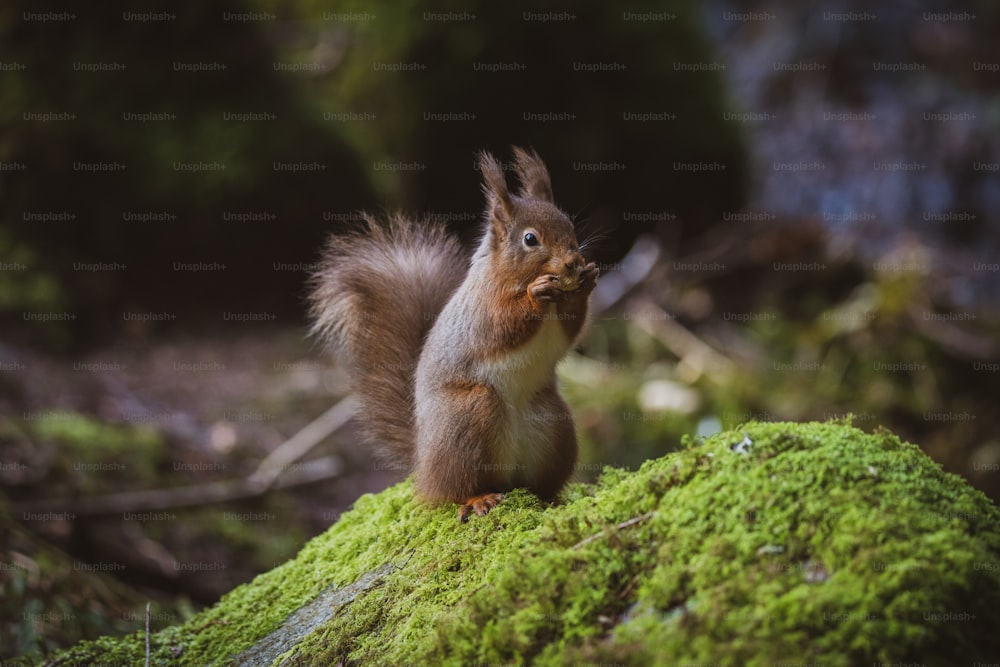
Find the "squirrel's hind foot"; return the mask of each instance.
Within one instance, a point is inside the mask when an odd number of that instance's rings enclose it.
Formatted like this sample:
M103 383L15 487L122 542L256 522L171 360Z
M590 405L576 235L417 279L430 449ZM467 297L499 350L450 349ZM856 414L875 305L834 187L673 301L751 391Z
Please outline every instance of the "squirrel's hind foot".
M459 507L458 516L461 523L466 523L473 512L478 516L484 516L493 508L497 506L504 497L504 493L489 493L468 498L464 504Z

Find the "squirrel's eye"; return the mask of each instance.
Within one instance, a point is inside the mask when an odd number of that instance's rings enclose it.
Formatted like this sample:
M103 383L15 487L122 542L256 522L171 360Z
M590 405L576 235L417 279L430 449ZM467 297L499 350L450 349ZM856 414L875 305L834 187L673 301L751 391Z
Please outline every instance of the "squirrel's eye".
M524 244L529 247L533 247L538 245L539 241L536 235L532 232L528 232L524 234L523 240Z

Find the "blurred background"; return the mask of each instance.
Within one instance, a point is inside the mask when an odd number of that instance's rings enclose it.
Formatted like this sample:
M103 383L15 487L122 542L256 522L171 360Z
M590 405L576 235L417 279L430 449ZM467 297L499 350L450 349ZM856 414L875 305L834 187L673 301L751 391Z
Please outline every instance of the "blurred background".
M890 428L997 500L1000 495L1000 335L1000 86L1000 6L984 1L934 3L781 2L637 2L599 7L562 1L513 8L475 0L432 3L277 1L199 3L182 0L158 6L5 3L0 12L0 658L39 654L82 638L142 628L148 600L154 629L177 623L228 590L291 557L308 538L324 530L362 493L379 490L403 477L376 464L335 405L348 394L343 372L307 333L304 296L325 235L356 225L359 210L407 212L442 219L468 244L478 233L482 204L474 153L484 147L505 158L512 144L535 147L548 163L557 201L573 216L602 270L591 335L559 369L563 390L574 410L582 451L577 480L590 482L606 464L628 468L677 448L684 434L704 435L751 420L850 419L862 429Z

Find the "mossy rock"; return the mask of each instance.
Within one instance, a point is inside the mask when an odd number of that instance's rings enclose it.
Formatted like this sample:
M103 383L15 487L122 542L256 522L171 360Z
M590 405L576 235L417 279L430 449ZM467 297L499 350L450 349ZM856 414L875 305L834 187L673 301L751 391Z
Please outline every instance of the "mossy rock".
M325 533L304 546L297 558L238 588L188 622L151 635L152 665L519 664L625 663L674 665L679 663L860 665L876 663L971 664L1000 656L1000 509L959 477L946 473L917 448L884 431L870 434L841 423L754 423L695 442L632 473L609 469L595 486L572 486L559 506L547 507L525 492L515 491L490 515L459 525L454 506L430 508L414 502L410 481L362 498ZM48 664L144 664L144 636L86 642L52 658Z

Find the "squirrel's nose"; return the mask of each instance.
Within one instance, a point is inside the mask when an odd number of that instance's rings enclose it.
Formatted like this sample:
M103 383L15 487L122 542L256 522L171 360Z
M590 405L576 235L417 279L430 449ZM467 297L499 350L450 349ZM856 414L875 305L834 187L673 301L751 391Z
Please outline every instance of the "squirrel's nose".
M579 272L583 269L584 263L582 256L578 254L576 254L565 259L564 260L564 265L566 270Z

